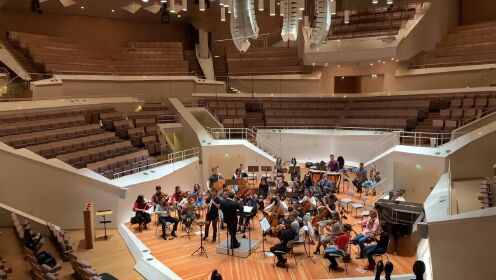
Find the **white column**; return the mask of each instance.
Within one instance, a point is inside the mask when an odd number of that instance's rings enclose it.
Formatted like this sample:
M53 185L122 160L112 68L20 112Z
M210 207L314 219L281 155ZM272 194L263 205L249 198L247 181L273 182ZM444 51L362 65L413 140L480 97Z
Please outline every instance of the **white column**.
M200 58L204 58L205 59L209 58L209 48L208 37L208 33L205 29L201 28L198 30L199 34L199 54Z
M258 0L258 10L260 11L264 11L264 0Z
M199 0L199 10L201 11L205 11L205 0Z
M182 9L183 11L187 11L187 0L182 0Z
M275 0L270 0L270 16L275 16L275 8L276 10L275 5L276 7L275 3Z
M349 24L350 16L350 12L349 10L345 10L344 13L344 22L345 24Z
M223 6L220 7L221 11L221 22L224 22L226 19L226 14L225 7Z

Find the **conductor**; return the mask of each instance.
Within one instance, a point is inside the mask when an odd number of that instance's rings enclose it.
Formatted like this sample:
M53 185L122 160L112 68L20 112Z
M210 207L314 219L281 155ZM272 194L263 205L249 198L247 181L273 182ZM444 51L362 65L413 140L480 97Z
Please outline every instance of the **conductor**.
M228 198L222 201L220 205L220 208L223 213L224 221L227 225L227 229L231 240L230 245L231 243L230 249L240 248L240 244L236 238L236 229L238 220L237 216L239 210L242 214L243 209L241 205L233 200L235 196L234 193L229 193Z

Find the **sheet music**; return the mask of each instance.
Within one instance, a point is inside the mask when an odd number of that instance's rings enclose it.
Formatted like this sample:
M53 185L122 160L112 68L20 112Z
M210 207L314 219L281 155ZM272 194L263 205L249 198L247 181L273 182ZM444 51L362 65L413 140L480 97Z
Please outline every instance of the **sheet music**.
M267 218L264 217L261 221L260 219L260 224L263 231L265 232L269 230L271 226L270 225L267 219Z
M312 225L311 223L307 223L307 226L309 231L312 236L316 235L315 234L315 230Z
M251 212L253 208L254 207L248 206L244 206L243 208L243 212L246 213L251 213Z

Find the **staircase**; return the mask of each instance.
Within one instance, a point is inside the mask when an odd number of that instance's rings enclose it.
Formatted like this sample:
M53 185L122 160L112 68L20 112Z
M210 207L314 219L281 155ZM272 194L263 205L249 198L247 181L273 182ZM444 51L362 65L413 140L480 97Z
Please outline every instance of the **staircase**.
M18 49L13 46L8 39L4 38L1 38L0 40L3 44L21 65L25 70L26 72L31 73L42 73L30 58L28 57L22 52Z
M214 72L216 79L216 80L221 81L227 82L227 78L228 74L227 64L226 57L216 57L214 56L213 58Z
M440 118L440 113L438 112L430 112L427 117L427 118L422 121L418 122L416 127L411 131L416 132L428 132L432 130L432 121L437 119L438 121Z
M204 74L200 65L197 59L195 50L184 50L184 59L188 61L188 65L189 71L195 72L197 76L201 78L205 78Z

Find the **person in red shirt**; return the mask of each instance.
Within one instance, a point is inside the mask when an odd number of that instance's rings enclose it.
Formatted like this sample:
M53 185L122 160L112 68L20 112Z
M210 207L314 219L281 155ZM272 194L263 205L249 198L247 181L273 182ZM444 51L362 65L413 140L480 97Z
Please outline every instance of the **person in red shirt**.
M324 258L327 258L330 262L329 268L335 271L338 269L338 264L335 258L340 256L346 259L347 255L347 250L350 239L351 225L347 224L343 224L343 233L337 238L335 242L336 246L329 246L325 249L324 254Z
M183 198L182 193L180 186L176 186L175 188L175 192L170 197L170 202L173 203L177 204L181 202Z
M151 203L150 203L145 200L143 195L139 195L136 200L133 207L133 211L136 213L135 216L137 220L139 225L138 229L141 230L142 228L147 229L147 224L151 222L151 217L150 213L146 212L151 208Z

